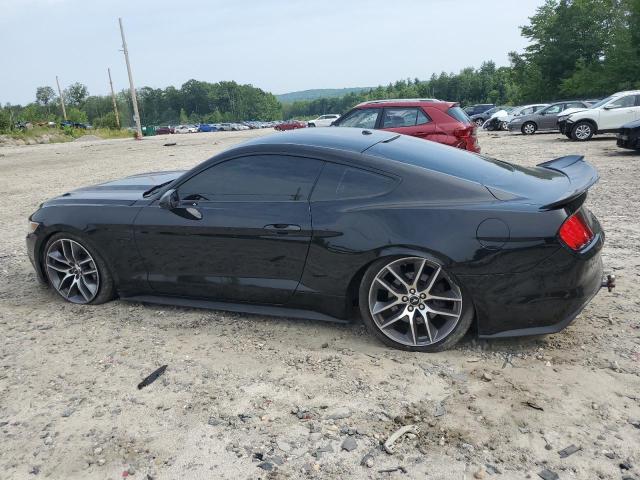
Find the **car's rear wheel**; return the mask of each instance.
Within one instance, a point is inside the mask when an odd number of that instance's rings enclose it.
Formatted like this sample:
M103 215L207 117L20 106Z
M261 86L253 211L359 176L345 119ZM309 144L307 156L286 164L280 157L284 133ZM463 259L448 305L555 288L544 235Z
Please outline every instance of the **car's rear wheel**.
M571 131L571 139L579 141L585 141L590 140L594 133L593 125L590 122L582 121L574 125Z
M463 290L452 277L440 264L430 259L412 256L381 259L373 264L364 275L360 288L359 301L363 320L368 329L385 344L400 349L425 352L435 352L449 348L459 341L469 328L473 317L473 310L469 299L463 296Z
M484 120L480 118L479 118L474 121L475 125L480 128L484 124Z
M531 135L535 133L537 129L537 127L535 123L531 122L525 122L521 128L521 132L526 135Z
M113 296L114 290L113 279L102 257L82 239L74 235L66 233L60 233L52 236L47 243L44 250L44 266L50 285L67 301L78 304L99 304L110 300Z

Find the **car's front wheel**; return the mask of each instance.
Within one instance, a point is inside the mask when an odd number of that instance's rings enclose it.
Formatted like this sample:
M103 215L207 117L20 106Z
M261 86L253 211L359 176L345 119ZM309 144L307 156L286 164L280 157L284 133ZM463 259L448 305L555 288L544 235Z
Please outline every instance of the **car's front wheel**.
M474 121L474 122L478 128L482 127L483 123L484 125L484 120L480 118L479 118Z
M114 285L112 277L102 257L82 239L69 233L59 233L52 236L45 245L43 261L47 277L51 286L66 300L78 304L98 304L106 302L113 298L114 290Z
M537 127L535 123L531 122L525 122L521 128L521 132L525 135L531 135L535 133L537 129Z
M594 133L593 125L589 122L585 121L581 121L574 125L571 131L571 139L579 141L585 141L591 139Z
M449 348L459 341L468 330L473 318L473 309L469 298L463 297L463 290L441 264L430 259L414 256L397 258L385 258L373 263L364 276L360 287L359 301L362 318L369 331L387 345L400 349L424 352L435 352Z
M507 131L508 131L508 122L506 121L502 121L500 125L502 130Z

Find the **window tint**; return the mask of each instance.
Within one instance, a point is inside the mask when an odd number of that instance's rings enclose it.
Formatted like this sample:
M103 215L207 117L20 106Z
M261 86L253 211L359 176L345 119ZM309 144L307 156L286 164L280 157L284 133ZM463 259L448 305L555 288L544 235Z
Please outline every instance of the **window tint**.
M572 108L583 108L586 106L581 102L574 102L566 104L565 109Z
M369 128L375 128L378 115L380 112L380 108L369 108L365 109L353 110L351 113L341 119L339 126L344 127Z
M531 114L535 112L535 108L533 107L527 107L529 108L522 109L519 115L526 115Z
M331 163L327 163L324 168L312 195L312 201L334 200L360 198L374 196L386 193L391 191L396 182L393 178L359 169Z
M635 96L633 95L629 95L617 99L608 104L607 107L612 108L622 108L635 106Z
M178 188L181 199L193 195L198 195L210 200L223 196L241 200L248 200L260 197L268 197L272 200L306 200L319 174L323 162L307 158L271 155L262 155L237 158L213 166L188 180Z
M559 105L554 105L550 106L540 112L548 115L551 114L555 114L560 113L563 109L563 105L561 104L557 104Z
M471 122L470 120L463 110L459 107L452 107L448 110L448 114L460 122L464 124L470 124Z
M383 123L381 128L393 128L410 127L419 124L427 123L429 119L422 110L415 107L411 107L407 108L386 108L384 111Z

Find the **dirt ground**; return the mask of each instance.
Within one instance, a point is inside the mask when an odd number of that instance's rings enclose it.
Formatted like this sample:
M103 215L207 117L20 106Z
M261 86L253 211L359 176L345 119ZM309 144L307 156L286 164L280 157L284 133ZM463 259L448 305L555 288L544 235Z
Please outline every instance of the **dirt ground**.
M430 479L531 478L592 479L640 479L640 219L640 154L619 150L610 136L579 144L557 134L518 135L481 133L480 143L484 152L501 159L529 165L570 153L582 154L599 169L601 180L591 191L587 204L599 218L608 234L603 256L606 268L617 275L618 287L613 294L602 291L568 329L552 336L504 341L480 342L468 335L454 351L428 355L389 350L367 334L361 324L347 325L118 302L92 307L67 304L38 284L25 252L26 219L43 200L71 189L139 172L189 168L222 149L256 135L275 134L270 130L155 137L138 142L128 139L0 148L0 340L0 478L116 479L128 476L144 479L426 478ZM403 425L416 425L416 432L403 436L392 455L381 449L381 442ZM139 391L135 386L150 372L164 364L169 365L161 379ZM572 444L580 450L564 458L558 452Z

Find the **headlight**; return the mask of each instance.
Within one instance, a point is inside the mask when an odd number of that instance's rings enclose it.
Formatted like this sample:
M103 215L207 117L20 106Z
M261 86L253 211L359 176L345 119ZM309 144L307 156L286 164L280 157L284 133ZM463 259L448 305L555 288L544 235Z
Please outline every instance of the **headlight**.
M37 222L29 221L28 224L28 229L27 233L30 234L34 233L40 224Z

